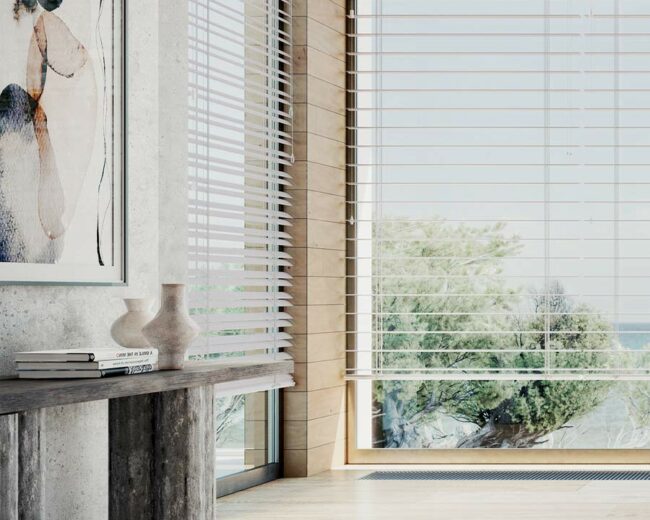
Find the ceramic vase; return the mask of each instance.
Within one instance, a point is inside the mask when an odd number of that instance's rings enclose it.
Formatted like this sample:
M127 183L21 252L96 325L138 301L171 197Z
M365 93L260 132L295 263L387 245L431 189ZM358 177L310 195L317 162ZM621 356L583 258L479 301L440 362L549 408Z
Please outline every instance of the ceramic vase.
M185 298L185 284L162 284L161 307L154 319L143 328L143 333L153 347L157 348L159 352L158 362L159 370L183 368L186 352L191 342L199 334L199 328L189 315Z
M118 318L113 324L110 331L113 339L120 345L127 348L149 348L151 345L142 332L143 327L153 319L154 314L151 310L153 300L150 298L124 298L127 312Z

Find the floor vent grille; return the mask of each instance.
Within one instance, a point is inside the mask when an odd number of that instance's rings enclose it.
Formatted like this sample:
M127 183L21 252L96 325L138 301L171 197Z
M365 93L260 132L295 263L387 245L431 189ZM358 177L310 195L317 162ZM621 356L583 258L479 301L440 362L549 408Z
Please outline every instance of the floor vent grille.
M650 471L608 471L578 470L572 471L556 470L534 471L521 471L503 470L493 471L469 470L467 471L377 471L364 476L360 480L426 480L449 481L463 480L478 481L484 480L489 481L532 480L541 481L625 481L650 480Z

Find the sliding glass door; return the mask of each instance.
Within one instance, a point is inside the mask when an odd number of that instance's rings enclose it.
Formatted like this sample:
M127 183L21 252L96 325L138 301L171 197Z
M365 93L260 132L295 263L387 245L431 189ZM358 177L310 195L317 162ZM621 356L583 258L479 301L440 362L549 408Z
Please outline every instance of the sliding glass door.
M573 450L638 449L650 447L650 82L650 4L636 0L424 1L377 0L352 2L349 9L348 95L349 159L348 242L349 370L352 417L351 461L379 458L376 451L483 449ZM570 461L563 453L552 460Z
M279 477L279 409L278 390L253 392L244 394L240 393L221 392L217 394L216 405L216 461L217 493L220 497Z

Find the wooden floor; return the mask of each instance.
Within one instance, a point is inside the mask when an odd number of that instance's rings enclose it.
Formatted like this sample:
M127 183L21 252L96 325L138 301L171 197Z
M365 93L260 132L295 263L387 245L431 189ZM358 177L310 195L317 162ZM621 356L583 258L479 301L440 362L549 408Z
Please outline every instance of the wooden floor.
M329 472L305 479L282 479L217 500L217 516L219 520L267 519L306 520L340 520L344 519L375 520L447 519L462 520L572 520L637 519L650 520L650 481L608 481L579 482L527 481L469 481L465 482L415 481L365 481L359 480L368 470L345 470ZM624 469L649 469L646 467L628 467Z

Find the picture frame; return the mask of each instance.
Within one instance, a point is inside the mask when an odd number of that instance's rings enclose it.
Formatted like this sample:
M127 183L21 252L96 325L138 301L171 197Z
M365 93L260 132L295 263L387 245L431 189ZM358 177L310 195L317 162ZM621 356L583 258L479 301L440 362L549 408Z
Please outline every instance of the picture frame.
M0 166L0 284L75 285L123 285L127 283L126 99L126 17L124 0L12 0L0 14Z

